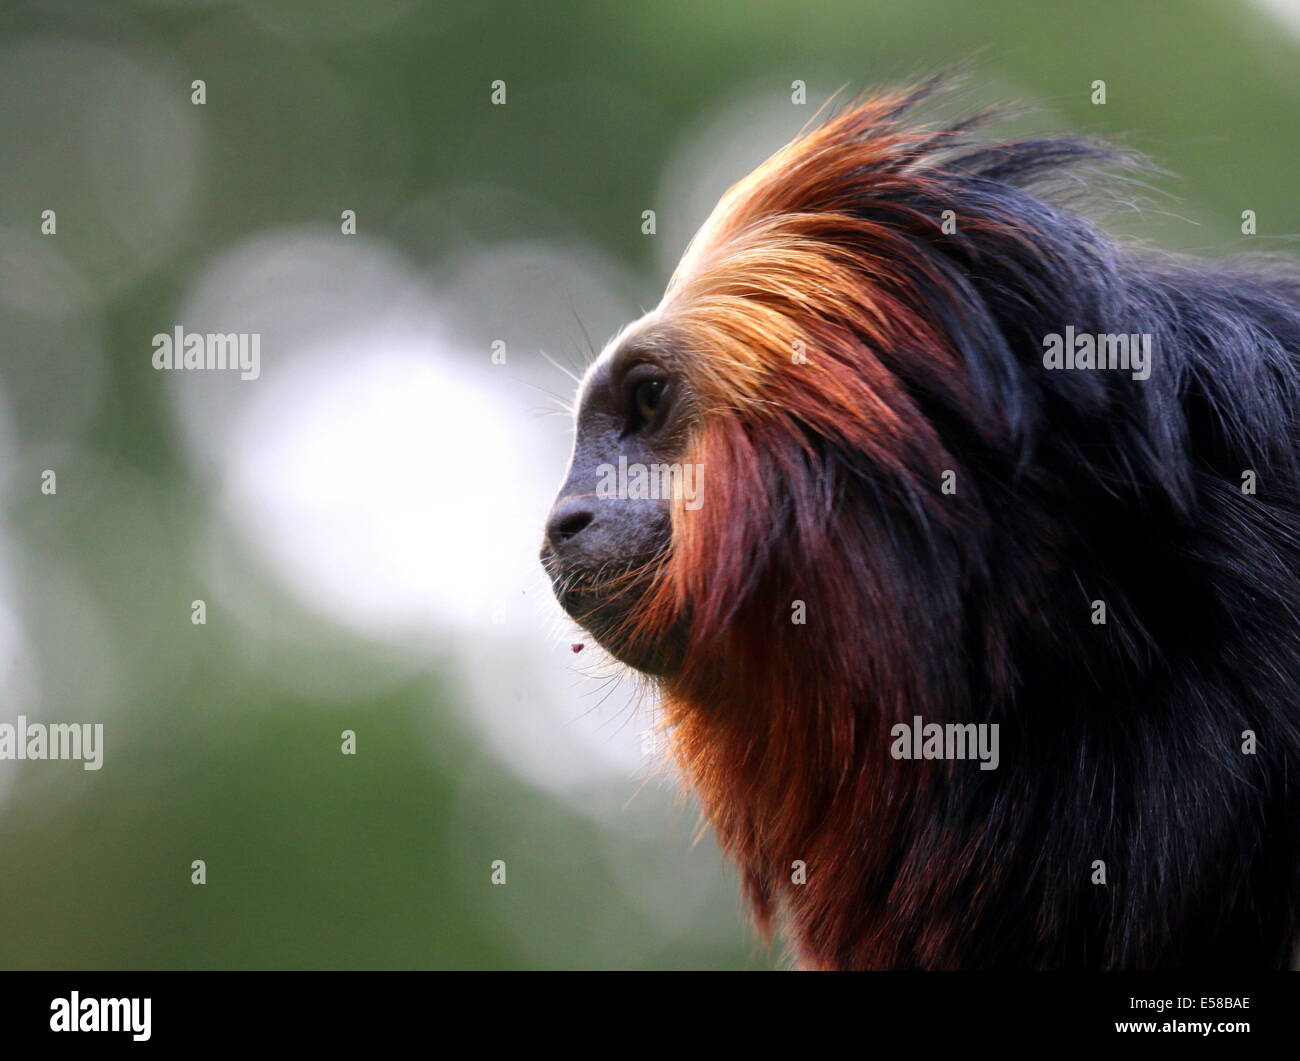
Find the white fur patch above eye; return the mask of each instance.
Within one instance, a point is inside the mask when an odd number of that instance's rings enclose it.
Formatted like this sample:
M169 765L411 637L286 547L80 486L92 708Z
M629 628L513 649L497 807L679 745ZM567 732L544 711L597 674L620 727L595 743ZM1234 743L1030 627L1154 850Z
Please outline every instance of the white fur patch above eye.
M624 344L658 321L659 317L659 309L657 308L626 325L608 341L597 358L589 367L580 381L573 405L575 416L580 416L583 404L590 382L599 372L608 367Z

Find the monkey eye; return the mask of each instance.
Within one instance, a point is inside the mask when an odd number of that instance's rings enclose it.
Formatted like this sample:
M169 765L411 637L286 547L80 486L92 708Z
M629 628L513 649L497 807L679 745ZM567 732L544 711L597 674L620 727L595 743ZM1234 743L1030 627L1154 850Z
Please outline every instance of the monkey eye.
M669 384L667 380L659 376L641 378L633 383L630 397L631 431L639 430L653 423L662 411Z
M652 419L660 405L666 386L666 382L660 379L646 379L637 384L633 394L635 410L639 418L643 421L648 421Z

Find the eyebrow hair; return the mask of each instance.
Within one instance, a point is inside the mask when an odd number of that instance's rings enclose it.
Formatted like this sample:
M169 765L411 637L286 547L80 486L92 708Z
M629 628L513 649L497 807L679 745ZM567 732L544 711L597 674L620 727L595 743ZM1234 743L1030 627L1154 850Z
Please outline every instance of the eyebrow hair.
M638 334L619 346L613 353L606 367L611 373L624 374L637 363L646 362L656 363L669 370L677 370L677 354L678 346L663 323L657 322L644 333Z

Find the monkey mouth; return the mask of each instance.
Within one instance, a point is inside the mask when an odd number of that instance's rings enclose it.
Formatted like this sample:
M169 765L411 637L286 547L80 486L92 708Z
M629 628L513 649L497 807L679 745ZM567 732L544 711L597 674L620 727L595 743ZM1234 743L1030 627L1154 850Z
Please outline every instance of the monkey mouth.
M617 642L619 632L630 629L636 606L648 587L619 580L607 570L597 570L565 562L553 552L543 555L543 565L549 576L556 599L568 615L604 645L606 639Z
M643 673L657 677L667 676L675 669L681 654L680 638L675 630L666 638L650 638L638 630L636 622L639 607L653 582L653 571L609 571L608 566L598 571L565 562L552 550L543 552L542 563L550 578L557 601L568 615L593 637L597 643L619 661Z

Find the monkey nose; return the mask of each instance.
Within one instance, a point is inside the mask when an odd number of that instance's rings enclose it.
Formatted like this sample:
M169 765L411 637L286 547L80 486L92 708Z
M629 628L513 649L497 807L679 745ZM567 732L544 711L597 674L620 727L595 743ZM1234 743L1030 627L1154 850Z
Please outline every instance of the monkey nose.
M553 549L559 547L576 536L592 523L594 516L587 498L573 496L564 498L557 502L550 514L545 531L547 540Z

